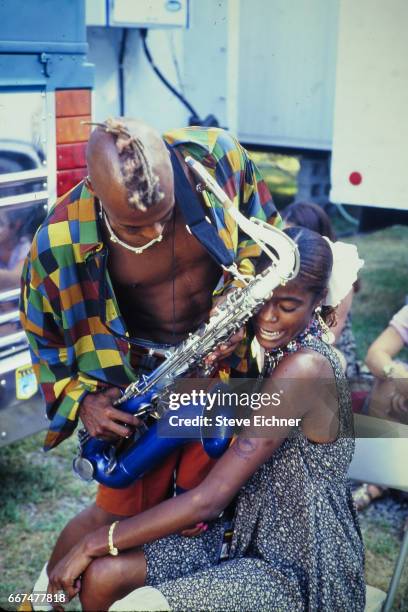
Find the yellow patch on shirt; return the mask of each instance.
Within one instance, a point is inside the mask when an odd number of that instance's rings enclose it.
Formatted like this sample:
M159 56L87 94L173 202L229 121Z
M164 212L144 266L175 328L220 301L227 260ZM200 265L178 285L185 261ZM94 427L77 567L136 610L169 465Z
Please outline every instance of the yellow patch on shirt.
M50 245L53 249L53 247L64 246L72 242L71 241L69 226L69 221L62 221L49 226L49 235Z
M122 359L118 351L107 349L99 349L97 355L102 368L109 367L117 365L123 365Z

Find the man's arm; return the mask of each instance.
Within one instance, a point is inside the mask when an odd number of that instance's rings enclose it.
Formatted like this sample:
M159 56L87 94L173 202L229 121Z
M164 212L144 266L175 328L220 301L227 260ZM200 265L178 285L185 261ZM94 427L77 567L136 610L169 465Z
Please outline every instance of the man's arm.
M220 186L227 194L233 203L248 219L254 217L279 228L282 226L282 220L273 203L272 197L259 171L247 152L236 139L226 132L220 130L213 156L217 158L215 177ZM235 226L235 221L225 213L224 215L226 230L222 236L225 243L228 234L229 242L226 246L235 250L235 262L239 272L243 275L254 276L256 259L261 253L260 247L239 228ZM217 348L207 359L208 364L230 356L244 340L246 330L242 329L225 343ZM223 301L225 295L230 291L243 286L243 282L225 274L223 281L215 290L214 308ZM224 151L223 156L219 156L219 151ZM245 354L244 345L240 353Z
M23 271L20 310L21 322L28 338L34 371L46 404L47 415L51 422L44 444L44 449L49 450L71 435L77 424L79 415L91 435L112 438L112 435L126 437L129 432L124 426L118 425L117 421L133 426L137 424L134 417L114 408L112 403L120 394L119 389L112 389L107 393L103 393L104 389L100 383L91 377L77 370L74 347L68 347L64 339L64 332L60 314L52 305L40 277L40 273L28 257Z

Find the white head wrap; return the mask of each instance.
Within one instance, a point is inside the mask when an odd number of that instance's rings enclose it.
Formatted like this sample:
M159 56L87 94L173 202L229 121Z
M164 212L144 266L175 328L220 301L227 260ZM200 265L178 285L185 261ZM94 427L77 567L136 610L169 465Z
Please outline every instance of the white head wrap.
M337 307L350 291L353 284L357 279L358 272L364 264L364 260L359 258L356 245L349 244L339 241L333 242L326 237L324 237L331 249L333 257L333 265L331 274L328 285L328 292L323 305Z

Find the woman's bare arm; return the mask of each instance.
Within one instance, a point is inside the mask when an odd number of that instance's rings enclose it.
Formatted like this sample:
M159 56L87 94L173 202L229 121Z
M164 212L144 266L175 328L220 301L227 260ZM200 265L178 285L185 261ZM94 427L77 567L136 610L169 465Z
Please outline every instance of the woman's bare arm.
M390 378L394 385L396 392L404 398L408 398L408 368L402 363L393 361L404 346L404 341L400 334L392 326L388 326L372 344L369 348L366 357L366 363L371 372L378 378L383 379L387 378L384 373L384 368L391 365ZM407 412L405 408L404 414Z
M384 366L392 364L394 357L401 351L404 346L403 340L399 333L392 327L388 326L371 345L368 350L366 357L366 363L371 372L377 377L380 378L384 377Z

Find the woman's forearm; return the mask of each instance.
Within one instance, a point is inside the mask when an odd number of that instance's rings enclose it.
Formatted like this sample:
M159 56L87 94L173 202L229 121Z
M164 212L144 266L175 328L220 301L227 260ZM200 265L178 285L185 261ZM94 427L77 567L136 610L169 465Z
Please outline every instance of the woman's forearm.
M223 509L214 500L207 499L203 487L196 487L196 489L165 501L154 507L131 518L121 521L116 525L113 538L115 547L122 550L138 547L144 544L182 530L201 521L210 520L217 517ZM104 556L109 553L108 538L109 525L99 529L89 535L84 543L87 553L94 557Z
M403 347L404 343L400 335L393 327L388 326L372 344L368 350L365 361L369 369L375 377L384 378L388 377L383 369L392 365L395 358Z
M384 350L377 349L375 350L369 350L366 357L366 363L368 367L372 374L378 378L385 378L384 369L385 366L388 366L393 363L393 360L389 353Z
M114 531L114 546L121 550L133 548L180 531L200 522L216 518L235 496L242 486L253 473L273 452L282 440L266 438L244 439L238 438L217 463L203 482L196 488L165 501L154 507L134 517L119 522ZM89 556L97 557L108 554L108 536L109 526L99 529L88 536L84 544L84 549ZM243 443L245 452L240 450Z

